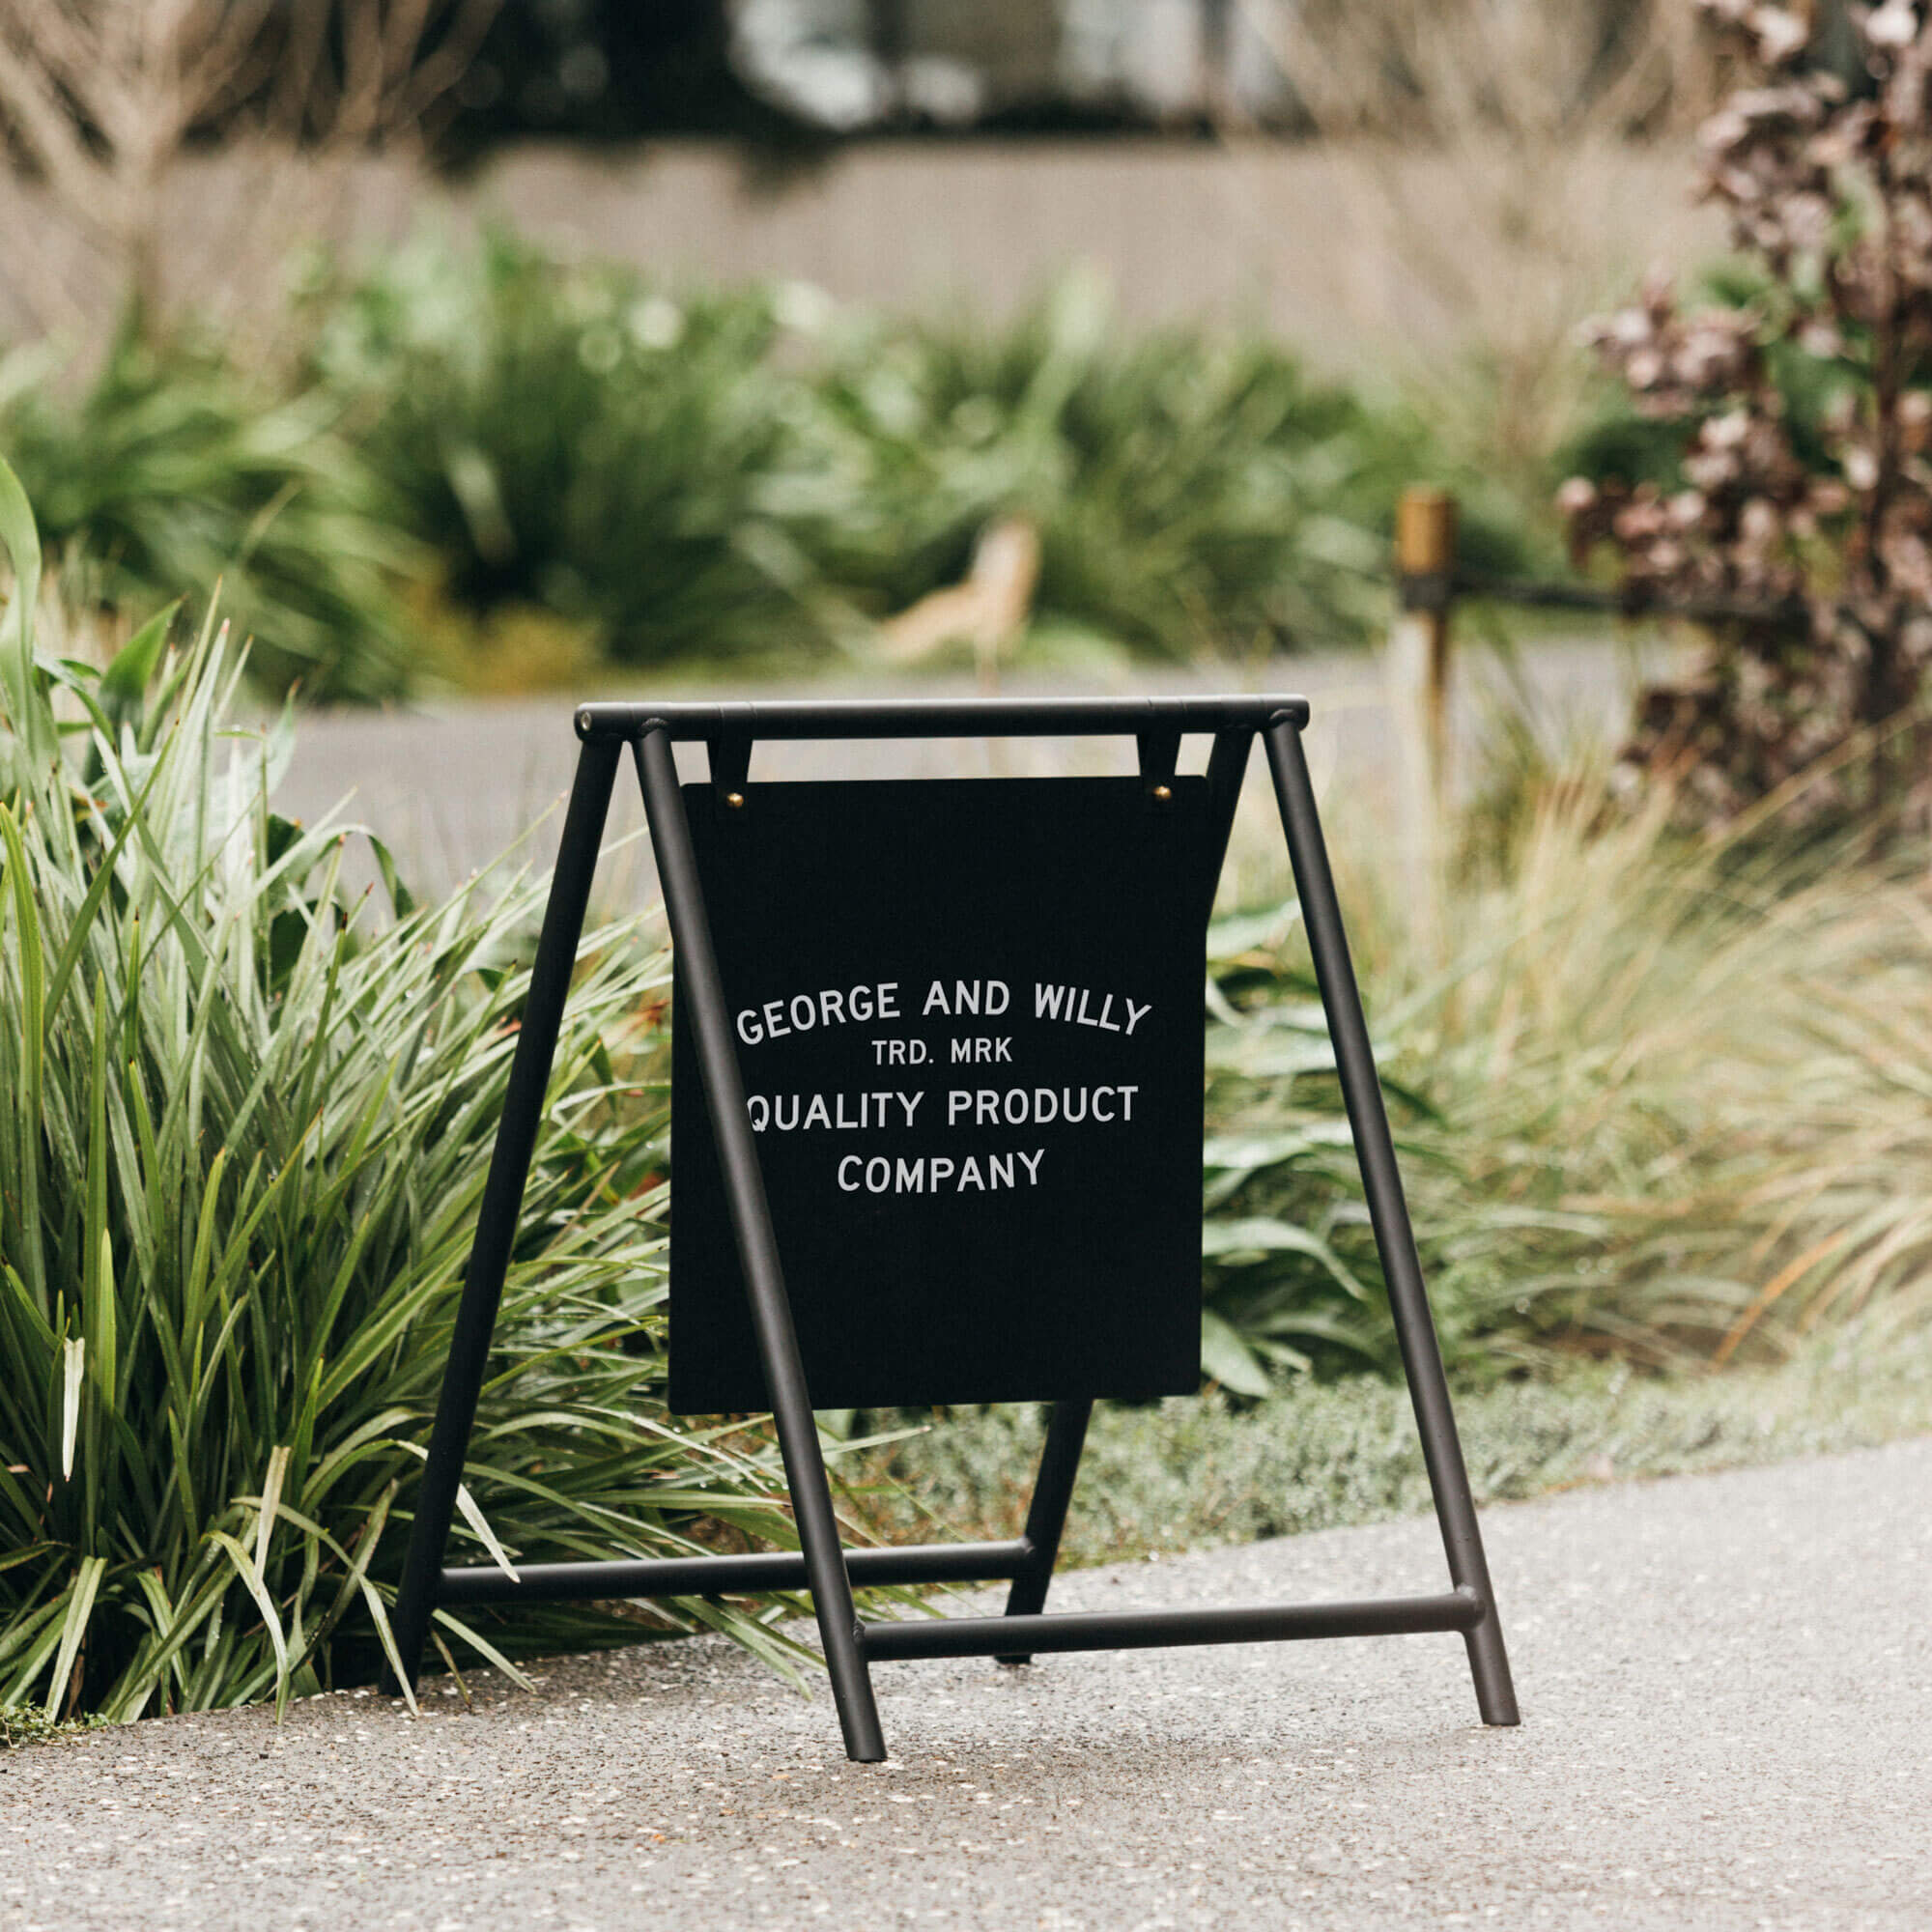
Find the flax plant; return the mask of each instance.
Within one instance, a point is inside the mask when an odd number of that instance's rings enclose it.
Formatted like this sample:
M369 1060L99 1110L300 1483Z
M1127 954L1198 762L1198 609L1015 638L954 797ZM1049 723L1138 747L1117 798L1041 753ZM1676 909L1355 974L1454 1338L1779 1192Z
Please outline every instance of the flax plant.
M25 496L0 465L0 530L14 566L0 658L0 1706L120 1718L291 1696L373 1671L390 1641L386 1616L527 979L528 941L544 880L415 905L376 845L392 904L344 890L345 828L290 824L268 805L290 733L229 728L242 659L211 628L182 656L164 649L165 614L99 673L33 652L41 554ZM755 1436L673 1429L663 1409L663 1114L644 1076L668 973L633 926L586 937L474 1439L453 1560L528 1560L692 1550L724 1530L790 1541L775 1466ZM639 1636L606 1608L526 1613L500 1630L440 1614L435 1639L446 1658ZM763 1610L693 1601L664 1607L660 1628L722 1627L781 1664L793 1655Z

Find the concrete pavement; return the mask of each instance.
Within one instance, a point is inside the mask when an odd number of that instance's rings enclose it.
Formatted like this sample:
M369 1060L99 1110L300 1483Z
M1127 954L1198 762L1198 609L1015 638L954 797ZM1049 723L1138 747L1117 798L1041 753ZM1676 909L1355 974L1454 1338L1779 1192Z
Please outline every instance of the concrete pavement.
M886 1665L877 1672L891 1764L847 1765L823 1686L808 1702L719 1639L550 1663L535 1696L485 1677L473 1710L436 1685L418 1720L371 1692L305 1701L278 1727L266 1709L171 1719L0 1756L0 1928L388 1926L412 1931L829 1924L1077 1929L1388 1926L1920 1928L1932 1922L1932 1437L1867 1452L1720 1475L1585 1490L1486 1513L1487 1533L1525 1719L1519 1731L1479 1726L1459 1639L1447 1636L1049 1658L1016 1673L980 1661ZM1441 1555L1425 1519L1064 1577L1049 1607L1337 1597L1440 1587Z

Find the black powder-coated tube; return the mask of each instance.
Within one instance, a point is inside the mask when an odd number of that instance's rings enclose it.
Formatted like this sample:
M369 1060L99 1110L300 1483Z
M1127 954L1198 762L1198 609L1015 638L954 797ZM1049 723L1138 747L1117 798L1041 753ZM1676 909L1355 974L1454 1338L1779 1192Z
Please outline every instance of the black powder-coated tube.
M515 1579L494 1565L442 1571L437 1599L446 1605L756 1593L804 1589L810 1580L803 1552L778 1551L683 1558L625 1559L518 1566ZM1000 1580L1024 1570L1034 1552L1025 1539L1007 1542L852 1548L844 1552L845 1567L855 1587Z
M574 718L580 738L635 741L645 729L657 726L677 742L733 736L751 740L1135 734L1159 729L1204 732L1263 728L1276 715L1306 723L1309 703L1301 696L1235 696L1171 697L912 700L674 702L670 703L599 702L579 705Z
M856 1613L785 1290L781 1261L747 1112L744 1091L668 728L652 719L633 745L675 950L757 1341L825 1657L848 1756L859 1762L881 1762L886 1750L864 1656L858 1644Z
M1037 1615L1043 1608L1051 1581L1093 1408L1092 1400L1081 1399L1057 1402L1051 1415L1022 1540L1033 1553L1014 1577L1004 1614L1009 1618ZM1001 1654L1000 1662L1016 1665L1031 1661L1023 1653Z
M1004 1654L1019 1641L1030 1654L1309 1639L1473 1630L1485 1616L1485 1607L1471 1592L1460 1591L1439 1596L1318 1605L907 1621L863 1625L861 1634L867 1657L877 1662Z
M1514 1725L1520 1719L1488 1568L1385 1111L1297 724L1286 715L1270 723L1264 736L1310 950L1336 1056L1336 1064L1453 1582L1473 1593L1488 1613L1465 1632L1480 1714L1489 1725Z
M541 1116L560 1022L567 998L621 747L616 742L591 739L583 743L569 803L492 1158L487 1174L391 1625L403 1669L413 1689L437 1599L436 1591Z

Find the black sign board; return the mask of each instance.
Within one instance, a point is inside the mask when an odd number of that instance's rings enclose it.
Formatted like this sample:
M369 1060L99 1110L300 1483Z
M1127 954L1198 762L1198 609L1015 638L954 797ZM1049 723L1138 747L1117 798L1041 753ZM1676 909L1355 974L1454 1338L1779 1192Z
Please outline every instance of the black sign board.
M1485 1723L1519 1721L1509 1666L1300 734L1309 707L1294 696L582 705L579 758L390 1622L399 1681L412 1687L433 1620L478 1605L810 1590L847 1755L870 1763L887 1756L869 1668L891 1659L987 1656L1017 1665L1045 1651L1433 1633L1462 1635ZM1263 740L1454 1586L1432 1594L1330 1603L1044 1613L1094 1399L1190 1391L1197 1377L1205 924L1253 743ZM674 951L671 1395L682 1413L771 1411L799 1548L576 1561L519 1552L517 1564L444 1564L619 760L629 751L642 790ZM844 1548L812 1409L1041 1398L1054 1400L1022 1535L1006 1541ZM759 740L976 736L1131 735L1140 770L1135 780L750 785L749 761ZM1003 1615L862 1619L855 1588L1009 1580ZM705 745L710 783L680 785L673 744ZM1206 779L1177 777L1181 737L1211 735Z
M755 784L734 808L709 783L682 788L803 1363L814 1404L834 1407L1189 1393L1199 1384L1204 933L1219 858L1205 779L1178 779L1156 802L1136 779ZM769 1407L696 1049L674 995L670 1367L672 1409L686 1414Z

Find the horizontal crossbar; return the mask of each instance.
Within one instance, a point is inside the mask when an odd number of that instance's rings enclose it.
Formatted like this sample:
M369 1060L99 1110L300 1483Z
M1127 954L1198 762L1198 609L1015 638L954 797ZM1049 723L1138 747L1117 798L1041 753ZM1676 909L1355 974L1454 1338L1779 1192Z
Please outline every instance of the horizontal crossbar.
M1309 721L1308 699L1291 695L1236 695L1186 697L707 702L602 702L580 705L574 717L579 737L635 739L652 723L662 723L674 740L701 740L728 735L757 739L920 738L1128 734L1163 729L1196 732L1263 728L1284 717L1299 727Z
M872 1662L988 1655L1006 1655L1340 1637L1470 1630L1483 1621L1487 1606L1469 1590L1445 1595L1321 1605L917 1620L861 1625L862 1651Z
M808 1580L805 1555L782 1551L684 1558L622 1560L520 1566L514 1578L496 1566L444 1569L435 1598L439 1605L714 1595L806 1589ZM1008 1542L845 1549L842 1553L852 1584L864 1587L1005 1579L1026 1569L1037 1553L1030 1542L1020 1539Z

